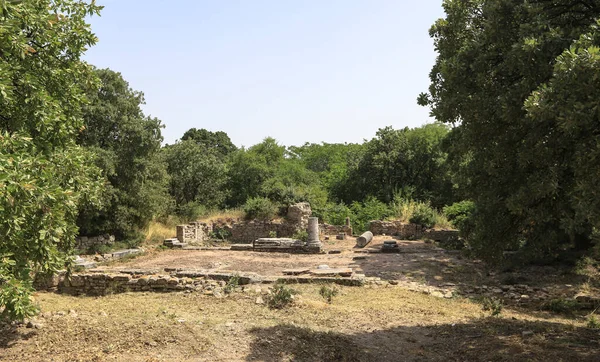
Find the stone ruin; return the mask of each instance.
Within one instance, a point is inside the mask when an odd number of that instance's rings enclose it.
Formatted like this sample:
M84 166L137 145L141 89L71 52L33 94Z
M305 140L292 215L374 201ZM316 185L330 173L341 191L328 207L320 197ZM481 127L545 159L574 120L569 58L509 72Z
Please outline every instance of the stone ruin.
M423 238L432 240L443 243L450 242L459 239L459 234L457 230L447 230L427 229L421 226L421 225L406 223L397 220L391 221L384 221L376 220L369 223L369 231L374 235L383 235L396 236L402 239L410 240Z

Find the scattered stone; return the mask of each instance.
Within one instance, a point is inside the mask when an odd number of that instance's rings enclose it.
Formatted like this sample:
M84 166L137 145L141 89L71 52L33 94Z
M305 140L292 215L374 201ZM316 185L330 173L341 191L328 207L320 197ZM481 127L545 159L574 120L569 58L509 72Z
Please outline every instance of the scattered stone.
M337 249L333 250L329 250L328 253L329 254L341 254L341 250Z
M184 323L187 321L184 319L178 319L177 322L180 323Z
M444 294L444 298L449 299L453 297L453 292L451 291L449 291Z
M44 326L40 323L36 321L28 321L27 325L26 323L26 328L42 329L43 327Z
M356 256L351 259L353 260L366 260L367 258L367 256Z
M337 234L336 237L337 240L346 240L346 233L339 233L341 234Z
M393 285L397 285L400 283L396 280L391 280L390 279L389 284Z
M532 331L524 331L523 330L522 335L523 338L533 336L534 332Z
M319 269L329 269L331 268L327 265L323 264L321 265L320 265L316 268Z
M264 300L263 300L262 296L258 296L255 301L256 304L264 304Z

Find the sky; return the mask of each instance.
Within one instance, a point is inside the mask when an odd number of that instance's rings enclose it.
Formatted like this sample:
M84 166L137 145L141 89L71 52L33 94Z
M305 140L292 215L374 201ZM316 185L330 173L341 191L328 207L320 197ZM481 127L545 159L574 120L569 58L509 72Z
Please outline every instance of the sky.
M285 145L301 145L306 142L349 143L371 139L379 128L390 126L396 128L413 127L432 122L427 109L416 104L418 93L428 90L428 75L436 56L428 30L437 18L443 17L442 0L299 0L96 0L105 7L100 17L91 17L90 22L99 42L87 52L85 59L96 66L120 72L133 89L145 92L144 113L163 120L165 143L173 143L192 127L226 132L237 146L251 146L270 136Z

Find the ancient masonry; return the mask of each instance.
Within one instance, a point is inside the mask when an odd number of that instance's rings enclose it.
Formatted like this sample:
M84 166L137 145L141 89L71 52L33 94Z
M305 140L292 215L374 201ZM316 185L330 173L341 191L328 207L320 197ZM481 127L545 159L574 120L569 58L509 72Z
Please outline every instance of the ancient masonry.
M83 250L88 250L94 247L105 245L109 245L115 242L115 236L106 234L105 235L93 236L81 236L76 238L76 249Z
M259 239L276 237L277 238L289 238L299 232L307 230L309 223L309 219L312 212L310 204L303 202L289 206L285 220L278 221L265 221L253 220L249 221L231 220L225 223L221 221L211 224L195 222L189 224L177 226L177 240L181 243L193 245L202 243L209 240L212 233L218 230L223 231L230 236L230 241L237 243L252 243ZM346 225L336 225L320 224L318 230L319 235L333 235L341 234L352 235L352 229L348 220ZM317 235L316 239L320 239Z
M403 223L399 221L378 221L370 221L369 231L374 235L385 235L396 236L402 239L429 239L443 243L452 241L458 239L459 235L457 230L446 230L426 229L419 225Z

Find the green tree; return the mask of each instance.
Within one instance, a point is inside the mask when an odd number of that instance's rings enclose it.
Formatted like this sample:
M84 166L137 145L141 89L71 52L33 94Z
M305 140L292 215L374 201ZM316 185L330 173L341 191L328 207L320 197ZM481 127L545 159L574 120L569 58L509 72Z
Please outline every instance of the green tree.
M589 181L596 178L599 166L595 155L599 139L596 104L598 84L596 20L600 15L600 3L596 1L537 0L531 1L456 1L448 0L443 3L447 18L438 20L430 31L439 55L430 75L431 83L428 94L419 95L419 103L430 106L432 115L440 121L456 125L452 135L451 159L458 164L465 194L476 203L474 234L470 241L475 250L492 260L500 260L503 250L523 246L538 255L555 255L566 246L574 245L584 249L590 247L593 227L597 225L598 203Z
M232 143L227 133L222 131L212 132L205 129L200 129L192 128L185 132L181 139L182 141L191 140L204 147L210 150L215 150L219 155L226 156L236 151L237 147Z
M354 192L362 199L370 195L375 196L382 201L388 203L392 201L396 194L400 193L404 196L424 201L430 201L436 206L441 206L451 201L452 197L452 184L446 163L446 154L442 148L442 142L449 131L446 126L436 123L412 129L407 128L396 130L389 127L378 130L376 137L366 143L364 156L350 178Z
M164 212L169 200L167 189L168 179L165 166L159 156L162 139L161 132L162 125L159 119L144 116L141 106L144 102L143 93L131 89L120 73L107 69L101 69L95 71L101 82L99 89L88 92L89 103L84 107L85 130L79 135L78 143L95 152L97 165L102 169L107 181L102 207L86 206L82 208L78 220L81 233L85 235L112 234L133 244L140 240L142 231L153 217Z
M86 21L86 17L99 13L100 7L80 1L52 0L0 2L0 240L0 310L2 315L14 319L22 319L34 313L35 307L31 297L33 274L52 273L66 266L70 260L67 256L72 249L77 229L75 221L81 200L93 200L100 186L98 169L89 165L91 159L88 152L75 144L75 140L83 124L81 108L85 96L81 86L91 87L97 82L90 66L81 60L84 50L97 42Z
M176 213L191 219L200 216L192 210L197 208L213 209L222 207L228 195L227 186L227 170L226 165L216 150L208 148L191 140L179 142L173 145L166 146L163 150L164 158L166 162L168 171L171 177L169 187L169 192L175 201Z

